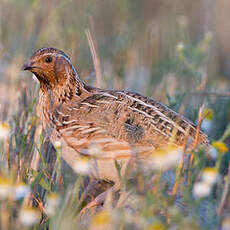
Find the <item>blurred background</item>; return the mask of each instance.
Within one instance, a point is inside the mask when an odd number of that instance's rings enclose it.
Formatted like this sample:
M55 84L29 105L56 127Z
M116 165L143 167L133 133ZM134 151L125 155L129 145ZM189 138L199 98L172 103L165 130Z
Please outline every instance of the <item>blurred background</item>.
M31 74L23 72L20 69L24 61L38 48L52 46L63 50L70 56L82 79L90 84L95 85L95 71L85 31L89 29L94 39L100 61L103 80L101 87L133 90L152 97L166 104L175 110L179 111L196 123L198 109L202 104L211 109L213 115L204 125L203 129L209 134L210 138L218 139L223 133L230 118L230 94L228 93L230 86L230 1L226 0L219 1L209 0L172 0L73 0L0 0L0 113L1 119L8 119L9 115L13 115L16 108L15 103L20 92L25 89L30 93L32 97L36 97L36 84L32 79Z
M21 71L22 66L35 50L44 47L55 47L61 49L70 57L82 80L93 86L99 85L87 36L89 30L101 65L102 79L99 86L103 88L124 89L137 92L155 99L167 105L196 123L199 109L203 104L205 117L201 127L208 135L212 146L207 156L202 149L194 154L194 161L190 161L191 165L184 164L183 173L166 174L167 183L160 184L161 170L157 179L146 180L147 184L158 182L151 189L152 195L147 188L143 194L141 180L131 186L137 192L134 196L139 211L135 214L117 209L97 217L99 222L115 220L114 230L119 228L116 224L121 224L120 230L130 225L129 229L144 229L143 225L152 226L145 229L173 229L201 229L199 225L202 222L206 229L219 229L223 219L223 229L230 229L230 207L229 190L230 172L229 168L230 156L227 146L230 146L230 0L211 0L81 0L0 0L0 201L0 229L22 229L18 219L26 226L31 226L40 221L35 229L75 229L76 216L85 203L107 188L103 183L100 189L84 190L88 182L81 176L77 176L60 159L61 149L59 145L56 152L41 130L35 107L38 97L39 85L29 72ZM169 195L169 187L175 182L179 181L179 191L185 206L177 200L173 201L176 197ZM12 198L12 189L17 196L18 184L28 190L19 198ZM52 195L56 195L53 214L48 214L47 208ZM212 184L208 184L202 179L206 169L212 173L206 178L214 177ZM47 214L51 216L58 210L57 215L47 221ZM152 222L164 227L153 228ZM31 212L26 208L38 207ZM194 194L194 188L201 194ZM37 208L41 215L38 219ZM203 199L194 199L194 195ZM163 154L162 160L167 163ZM31 220L32 213L36 216ZM218 173L222 174L220 179Z

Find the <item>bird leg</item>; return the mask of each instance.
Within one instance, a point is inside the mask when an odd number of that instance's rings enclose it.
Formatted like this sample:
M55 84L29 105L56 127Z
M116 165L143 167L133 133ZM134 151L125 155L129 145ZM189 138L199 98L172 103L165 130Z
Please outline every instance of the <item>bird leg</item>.
M107 194L111 192L112 193L116 192L120 189L120 185L116 184L114 184L111 188L100 194L92 201L83 208L80 212L80 216L81 216L88 210L96 206L102 205L101 204L105 201Z

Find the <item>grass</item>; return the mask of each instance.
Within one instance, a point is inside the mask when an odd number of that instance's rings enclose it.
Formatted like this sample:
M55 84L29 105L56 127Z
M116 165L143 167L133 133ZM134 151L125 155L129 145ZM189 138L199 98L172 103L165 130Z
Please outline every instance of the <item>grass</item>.
M100 4L89 1L50 1L44 9L39 1L27 1L5 0L0 3L3 9L0 15L0 64L1 82L0 165L0 229L120 229L152 229L156 230L173 229L230 229L229 202L230 174L228 145L230 132L229 119L230 102L227 82L221 77L214 67L211 50L214 35L208 32L203 37L199 34L200 41L192 39L188 30L187 16L176 17L177 13L176 9L167 10L168 5L151 8L153 1L143 1L117 0L114 6L108 0ZM94 84L118 88L138 87L142 94L151 96L168 104L168 106L196 122L201 105L206 105L203 115L207 115L201 126L209 135L211 146L210 150L199 147L189 154L178 149L172 151L169 146L156 154L148 166L148 173L142 171L141 167L136 170L134 179L121 178L122 190L131 192L123 207L116 207L118 194L109 194L103 208L99 207L79 219L80 209L98 194L112 185L104 182L96 183L85 175L77 174L61 159L61 148L56 144L57 152L43 132L36 111L38 88L32 81L21 76L19 72L20 66L36 47L51 46L62 48L70 55L73 62L79 64L80 74L84 80L93 81L93 64L102 66L101 72L96 69L97 82ZM81 172L87 172L87 162L83 163ZM178 162L178 154L182 154L183 160ZM94 188L90 191L86 189L89 185ZM183 3L185 9L191 3ZM115 163L119 174L119 164ZM89 53L92 52L93 62ZM137 77L134 73L140 73Z
M37 89L32 91L24 88L19 97L15 113L8 123L2 123L0 131L1 138L0 203L0 221L1 229L83 229L160 229L215 229L227 225L226 230L229 226L229 195L230 173L229 163L223 160L228 149L224 143L230 134L228 128L220 140L213 142L211 152L201 147L195 149L192 153L188 154L180 149L172 149L168 147L153 154L153 159L148 166L148 173L144 172L141 166L135 173L134 180L130 181L125 178L121 178L122 184L122 191L126 190L130 193L122 207L116 207L116 196L113 200L110 193L102 209L88 213L79 218L79 212L86 202L86 196L90 201L95 194L85 193L87 176L77 175L61 160L61 146L56 145L56 151L43 133L36 112ZM201 74L194 72L193 63L188 63L189 57L186 57L184 48L179 50L179 59L184 65L184 71L189 71L196 76ZM169 101L173 107L182 100L173 100L169 95ZM212 109L208 109L204 113L208 119L213 119L209 112L213 113ZM178 165L178 154L182 154L182 160ZM116 166L119 174L119 165L115 161ZM84 167L82 172L87 172ZM197 81L201 85L203 81Z
M115 203L107 200L102 210L80 220L78 216L83 200L82 191L85 187L84 176L74 176L73 172L63 171L60 157L61 153L61 147L55 152L51 144L46 141L39 126L37 118L34 113L35 100L28 100L27 93L23 92L20 99L21 107L10 123L11 127L10 136L1 140L2 149L0 187L0 194L1 204L0 208L1 222L1 229L20 229L24 228L39 229L77 229L86 225L90 229L183 229L186 225L186 229L213 229L228 221L228 209L230 170L226 175L220 174L220 167L223 154L228 150L222 141L213 143L213 149L217 155L215 167L207 167L211 164L209 155L203 148L199 148L191 155L184 155L184 162L179 166L174 161L171 165L166 155L171 156L177 152L165 149L160 154L158 158L153 157L153 161L158 160L160 167L151 168L150 163L147 174L143 174L141 170L136 172L136 179L131 182L122 177L123 188L131 192L124 208L114 207ZM172 193L175 180L177 184L177 193ZM192 163L188 163L191 156L195 157ZM67 177L72 174L72 181Z

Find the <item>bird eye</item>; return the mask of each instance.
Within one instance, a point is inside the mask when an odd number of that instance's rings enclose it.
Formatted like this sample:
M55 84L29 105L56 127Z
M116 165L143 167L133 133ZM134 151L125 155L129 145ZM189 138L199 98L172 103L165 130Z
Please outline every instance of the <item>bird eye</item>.
M52 57L48 56L49 57L46 57L45 61L48 63L52 62Z

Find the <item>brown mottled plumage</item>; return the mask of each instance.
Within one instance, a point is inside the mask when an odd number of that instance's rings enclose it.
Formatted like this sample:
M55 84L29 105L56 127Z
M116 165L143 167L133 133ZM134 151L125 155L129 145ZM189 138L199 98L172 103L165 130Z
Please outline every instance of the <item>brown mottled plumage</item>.
M98 89L87 85L81 81L68 56L63 52L54 48L45 48L36 51L24 66L23 69L28 70L35 74L40 82L39 109L38 109L42 124L47 133L50 137L52 142L60 140L63 146L62 155L69 165L73 167L74 161L81 155L91 155L91 149L95 147L99 150L95 158L97 169L93 174L101 179L111 180L117 183L118 179L114 163L114 159L126 166L132 154L141 158L147 158L148 154L155 149L168 144L170 138L173 134L173 130L176 130L174 143L177 147L185 144L187 135L195 140L196 130L194 124L170 109L166 106L154 100L136 93L126 91ZM199 142L204 145L208 145L208 140L204 133L199 132ZM125 170L124 166L121 170Z

